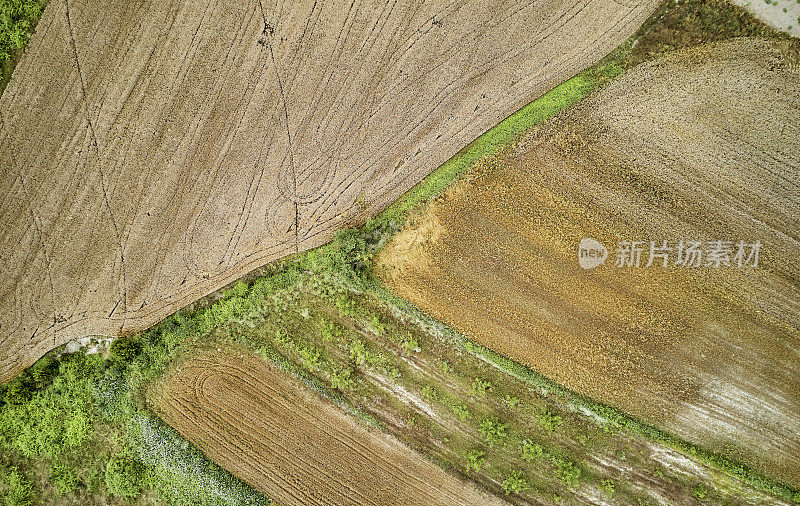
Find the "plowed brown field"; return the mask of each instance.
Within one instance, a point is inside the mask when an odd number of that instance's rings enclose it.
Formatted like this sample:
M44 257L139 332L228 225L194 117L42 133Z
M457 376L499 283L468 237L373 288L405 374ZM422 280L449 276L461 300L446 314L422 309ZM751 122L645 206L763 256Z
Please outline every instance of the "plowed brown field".
M508 155L478 168L454 185L443 199L418 216L382 253L379 269L387 284L407 299L481 343L521 361L561 383L747 463L773 477L800 485L800 186L800 72L797 49L785 43L742 39L680 52L637 67L550 124L529 134ZM761 241L763 245L758 268L686 268L657 264L639 268L615 267L615 252L618 240L669 241L674 248L680 239ZM607 264L585 272L577 262L577 246L583 237L593 237L610 248Z
M10 379L51 347L88 334L112 335L143 329L181 307L273 259L324 243L343 224L373 215L489 127L545 91L598 60L636 30L657 3L607 0L506 1L300 1L296 2L171 0L155 2L51 0L24 55L0 101L0 191L5 199L0 214L0 383Z
M206 351L191 358L166 375L156 400L163 419L202 449L208 457L281 504L379 505L408 504L432 505L503 504L501 500L479 490L471 483L452 476L396 440L376 429L369 429L275 367L246 350L243 356Z

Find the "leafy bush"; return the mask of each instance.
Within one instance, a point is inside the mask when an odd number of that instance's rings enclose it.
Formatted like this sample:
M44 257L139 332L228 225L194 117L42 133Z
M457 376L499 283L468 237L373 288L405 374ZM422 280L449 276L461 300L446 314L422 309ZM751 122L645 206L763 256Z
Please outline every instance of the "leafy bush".
M41 15L43 6L36 0L0 0L0 64L9 60L11 51L21 48L27 43L34 25Z
M469 408L465 404L461 403L456 403L451 406L451 409L456 416L463 422L464 422L471 417L471 412Z
M364 341L355 337L351 342L349 348L350 353L350 357L357 365L361 365L368 361L369 357L369 352Z
M6 506L27 506L32 504L33 496L33 486L17 468L13 466L3 477L3 481L7 489L4 497Z
M370 317L369 328L374 334L378 336L383 336L387 330L387 326L383 323L377 315L373 315Z
M418 340L409 332L406 332L405 335L400 338L400 346L406 353L410 353L417 352L421 351Z
M539 444L534 443L531 439L526 439L521 442L522 454L522 458L529 461L542 456L544 453L544 448Z
M80 488L80 482L70 467L63 464L64 463L55 464L51 469L51 480L56 487L59 494L64 495L75 491Z
M321 350L314 347L301 346L298 352L305 366L309 369L315 369L319 367L321 359L322 354Z
M571 462L560 458L555 460L556 468L556 477L564 481L565 484L569 487L573 487L577 485L581 474L581 470Z
M331 388L335 389L344 390L352 389L356 386L354 380L352 377L353 370L349 368L343 369L336 369L330 373Z
M552 414L549 410L545 409L542 412L536 415L536 418L539 423L547 432L551 434L559 427L562 422L562 418L560 416Z
M336 305L339 312L341 316L351 317L356 316L357 312L357 307L355 303L349 296L345 295L340 295L336 300Z
M430 402L438 399L439 395L433 387L427 384L421 391L421 395L423 399Z
M142 489L141 484L145 474L145 467L138 461L126 455L113 457L107 462L105 478L106 485L110 493L125 498L131 498L138 497L141 493Z
M474 470L475 472L479 472L485 464L485 452L481 450L474 449L466 453L467 464L466 467L466 471Z
M508 409L513 411L519 404L520 402L519 398L515 396L507 395L502 399L503 405Z
M701 484L697 484L692 486L691 491L692 494L696 499L701 500L707 498L709 494L706 488Z
M6 404L15 405L23 404L32 399L33 391L30 385L25 379L24 377L18 377L9 383L6 387L3 400Z
M491 384L490 382L479 377L476 377L473 381L471 385L471 392L476 395L481 395L485 394L487 390L491 389Z
M494 446L503 443L507 436L507 431L508 425L501 423L499 419L495 417L489 417L481 421L480 428L486 442L490 446Z
M322 320L321 331L324 341L337 341L343 332L341 326L335 323L328 320Z
M513 493L520 493L528 488L527 482L519 471L514 470L502 483L501 485L503 489L507 495Z

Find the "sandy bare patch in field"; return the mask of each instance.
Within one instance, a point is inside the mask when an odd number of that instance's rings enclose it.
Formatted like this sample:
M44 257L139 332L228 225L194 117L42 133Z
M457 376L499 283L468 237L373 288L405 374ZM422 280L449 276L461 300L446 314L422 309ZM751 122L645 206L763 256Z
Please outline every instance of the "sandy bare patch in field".
M28 49L0 100L0 188L5 200L0 212L2 271L0 278L0 382L6 381L55 345L91 334L115 335L146 328L175 310L271 260L321 244L346 223L357 222L377 212L490 126L583 68L588 67L632 34L658 3L606 0L514 1L301 1L297 2L176 0L155 2L53 0L48 5Z
M474 339L527 364L559 382L721 452L729 453L770 475L798 485L800 477L800 252L800 74L793 64L797 55L772 42L742 39L685 51L639 66L551 124L526 136L504 159L482 166L424 214L383 251L379 271L390 287L432 315L453 325ZM762 241L762 251L759 268L684 268L657 264L636 269L615 268L615 245L622 240L668 241L675 246L680 239ZM586 272L577 265L578 242L590 236L611 247L607 265Z
M770 0L769 4L762 0L731 0L732 3L740 6L754 15L754 16L780 31L787 33L795 37L800 37L800 3L795 0Z
M503 504L500 500L477 489L474 484L454 477L391 437L375 429L369 429L272 365L246 351L243 358L224 353L205 352L192 357L168 374L160 388L157 401L162 417L185 437L199 446L208 457L281 504L379 505L406 504L444 505L483 504Z

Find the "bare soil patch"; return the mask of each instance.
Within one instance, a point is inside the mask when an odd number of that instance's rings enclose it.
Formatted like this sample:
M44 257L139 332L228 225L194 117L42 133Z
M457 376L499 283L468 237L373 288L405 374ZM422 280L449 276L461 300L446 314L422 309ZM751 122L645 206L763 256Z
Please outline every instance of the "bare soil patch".
M375 429L369 429L286 374L248 351L240 350L242 356L216 352L201 352L176 367L164 379L156 401L162 417L185 437L200 447L207 456L281 504L362 504L366 505L407 504L453 505L460 504L503 504L500 500L479 490L471 483L454 477L391 437Z
M445 321L479 342L527 364L552 379L719 452L734 456L768 475L798 485L800 445L800 271L798 267L800 240L800 75L796 64L797 48L790 43L751 39L737 39L675 53L635 68L573 110L523 138L511 152L476 169L457 187L421 214L383 251L378 271L392 289L438 319ZM758 269L614 268L615 243L622 240L759 240L764 244ZM583 236L596 238L611 248L608 265L586 272L577 265L577 245Z
M4 263L0 279L0 383L10 379L53 346L87 335L118 335L144 329L178 309L271 260L321 244L343 225L358 222L379 211L486 129L552 87L595 62L631 35L655 7L657 1L455 2L223 2L180 0L144 3L112 1L61 0L49 2L23 58L0 99L0 190L6 199L0 214L0 256Z

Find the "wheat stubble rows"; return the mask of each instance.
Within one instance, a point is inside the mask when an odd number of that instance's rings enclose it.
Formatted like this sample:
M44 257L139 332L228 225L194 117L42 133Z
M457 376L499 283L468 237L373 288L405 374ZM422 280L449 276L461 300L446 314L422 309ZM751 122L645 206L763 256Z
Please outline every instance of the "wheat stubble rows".
M154 398L161 416L185 437L199 446L207 456L281 504L498 504L502 502L476 488L473 484L450 475L394 439L376 429L369 429L283 372L249 352L242 355L213 352L200 352L172 370L163 381Z
M337 228L375 213L493 124L564 79L595 62L633 32L655 6L654 0L630 6L611 0L536 2L357 1L293 2L54 0L49 3L27 50L0 101L0 170L2 174L0 317L0 382L7 380L53 346L87 334L116 334L139 330L267 261L323 243Z

